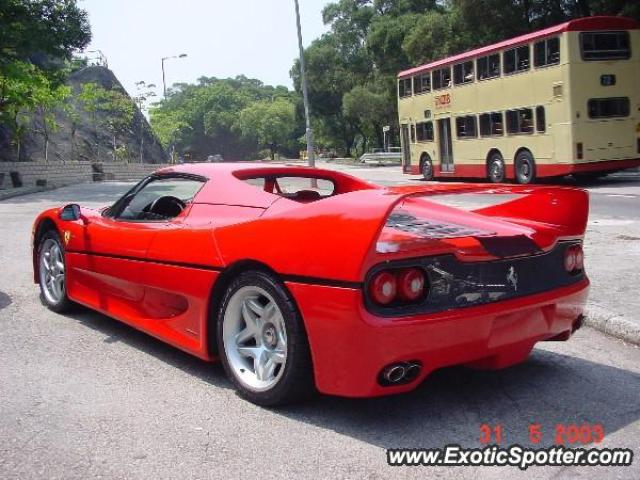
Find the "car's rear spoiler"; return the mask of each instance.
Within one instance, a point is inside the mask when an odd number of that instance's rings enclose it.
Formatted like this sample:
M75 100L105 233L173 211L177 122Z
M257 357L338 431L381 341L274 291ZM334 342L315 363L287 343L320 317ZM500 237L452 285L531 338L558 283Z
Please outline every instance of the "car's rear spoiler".
M526 241L540 250L551 248L561 238L579 238L584 235L588 213L588 195L585 191L573 188L476 185L449 185L362 190L341 194L308 204L294 204L285 200L276 202L258 219L217 229L214 234L227 265L244 260L253 260L264 264L282 274L313 279L326 279L347 282L357 282L363 279L365 271L371 263L394 258L403 253L396 251L381 251L380 243L388 229L389 219L400 210L409 210L427 221L442 224L446 231L447 223L470 231L463 236L451 237L451 241L432 239L417 250L413 249L414 254L427 255L429 248L441 250L452 245L464 252L464 244L475 244L474 255L498 256L495 243L502 237L507 244ZM440 203L445 194L464 194L510 195L505 202L469 211Z

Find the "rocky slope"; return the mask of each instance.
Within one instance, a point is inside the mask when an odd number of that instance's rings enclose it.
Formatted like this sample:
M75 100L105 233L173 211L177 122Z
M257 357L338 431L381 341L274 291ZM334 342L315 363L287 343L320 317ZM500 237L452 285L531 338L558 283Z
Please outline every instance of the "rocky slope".
M99 129L96 136L89 114L80 107L77 96L83 84L93 82L107 89L118 88L124 90L111 70L100 66L92 66L78 70L69 76L67 83L72 89L72 97L68 100L77 117L75 126L69 115L61 110L56 113L56 119L59 126L56 132L50 135L48 154L48 161L81 161L104 162L114 161L113 146L113 138L105 129ZM119 160L135 162L156 163L164 163L168 158L142 113L136 108L132 122L126 132L118 136L116 144L123 153ZM37 115L31 115L29 129L22 143L20 155L18 160L15 144L12 140L12 135L9 129L0 124L0 161L43 161L45 156L44 139L41 133L42 125ZM98 124L102 123L99 118Z

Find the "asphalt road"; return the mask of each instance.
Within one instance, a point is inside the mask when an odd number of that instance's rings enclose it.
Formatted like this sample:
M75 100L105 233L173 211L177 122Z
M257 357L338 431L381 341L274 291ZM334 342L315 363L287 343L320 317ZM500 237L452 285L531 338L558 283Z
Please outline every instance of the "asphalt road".
M0 479L172 478L412 478L640 478L640 459L632 467L590 468L537 467L524 473L514 468L457 468L387 467L385 449L397 447L441 447L452 442L477 447L481 423L503 426L505 443L528 444L527 425L540 423L545 434L542 445L551 445L556 424L602 423L607 433L603 446L631 448L640 453L640 350L586 328L578 332L569 342L541 344L527 363L499 372L477 372L458 368L439 371L412 394L372 400L350 400L322 396L306 404L273 411L256 407L236 397L219 366L202 362L107 317L82 309L64 317L41 307L31 276L29 241L31 223L39 210L73 200L88 206L110 203L128 184L80 185L0 202L0 266Z

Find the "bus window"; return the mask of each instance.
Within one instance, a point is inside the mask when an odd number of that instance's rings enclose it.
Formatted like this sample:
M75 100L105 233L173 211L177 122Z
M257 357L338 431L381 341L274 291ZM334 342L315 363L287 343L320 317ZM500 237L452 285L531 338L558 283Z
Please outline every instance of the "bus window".
M588 110L590 118L601 118L624 117L629 116L630 110L630 103L628 97L615 97L613 98L593 98L588 100Z
M542 133L546 131L545 109L544 106L537 106L536 109L536 128L537 132L541 132Z
M426 122L420 122L416 124L417 141L419 142L434 141L433 123L430 121Z
M408 78L404 79L400 79L399 82L399 97L404 97L411 96L412 94L412 78Z
M602 60L606 60L629 59L631 55L629 33L625 31L620 31L616 32L584 32L580 34L581 44L582 59L587 61Z
M538 42L534 44L534 65L537 67L559 64L560 60L560 49L559 38L555 37Z
M511 74L529 69L530 64L529 59L530 52L529 45L525 45L509 50L504 52L504 74Z
M498 77L500 74L500 54L493 54L488 56L478 58L477 63L477 76L478 80L481 80Z
M503 120L501 112L493 112L491 113L485 113L480 115L480 132L481 136L490 136L503 135L504 130L503 125Z
M431 77L430 73L427 73L416 76L414 80L414 84L415 94L425 93L430 92L431 88Z
M456 132L458 138L473 138L477 137L476 120L475 114L470 116L458 117L456 119Z
M451 67L445 67L445 68L433 71L433 79L432 84L433 90L436 90L451 87Z
M533 133L533 111L529 108L522 108L524 109L510 110L506 111L507 132L510 134Z
M474 72L473 61L466 62L454 65L453 69L454 75L454 84L462 84L472 82L474 78Z
M416 127L415 125L411 125L410 131L411 137L411 143L416 143Z

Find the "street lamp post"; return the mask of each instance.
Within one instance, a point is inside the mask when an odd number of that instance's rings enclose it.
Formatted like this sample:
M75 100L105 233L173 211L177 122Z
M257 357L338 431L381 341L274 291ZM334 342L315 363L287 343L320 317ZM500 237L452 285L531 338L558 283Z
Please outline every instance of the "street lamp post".
M166 86L165 71L164 62L169 59L183 58L187 57L187 53L181 53L183 54L173 56L163 57L161 60L162 69L163 91L163 97L166 98L167 90L166 91Z
M300 69L304 108L305 114L307 151L308 165L311 167L315 167L315 160L313 146L313 137L310 119L310 111L309 106L307 82L305 70L304 53L302 39L299 6L298 0L294 0L295 8L298 40L300 63Z

